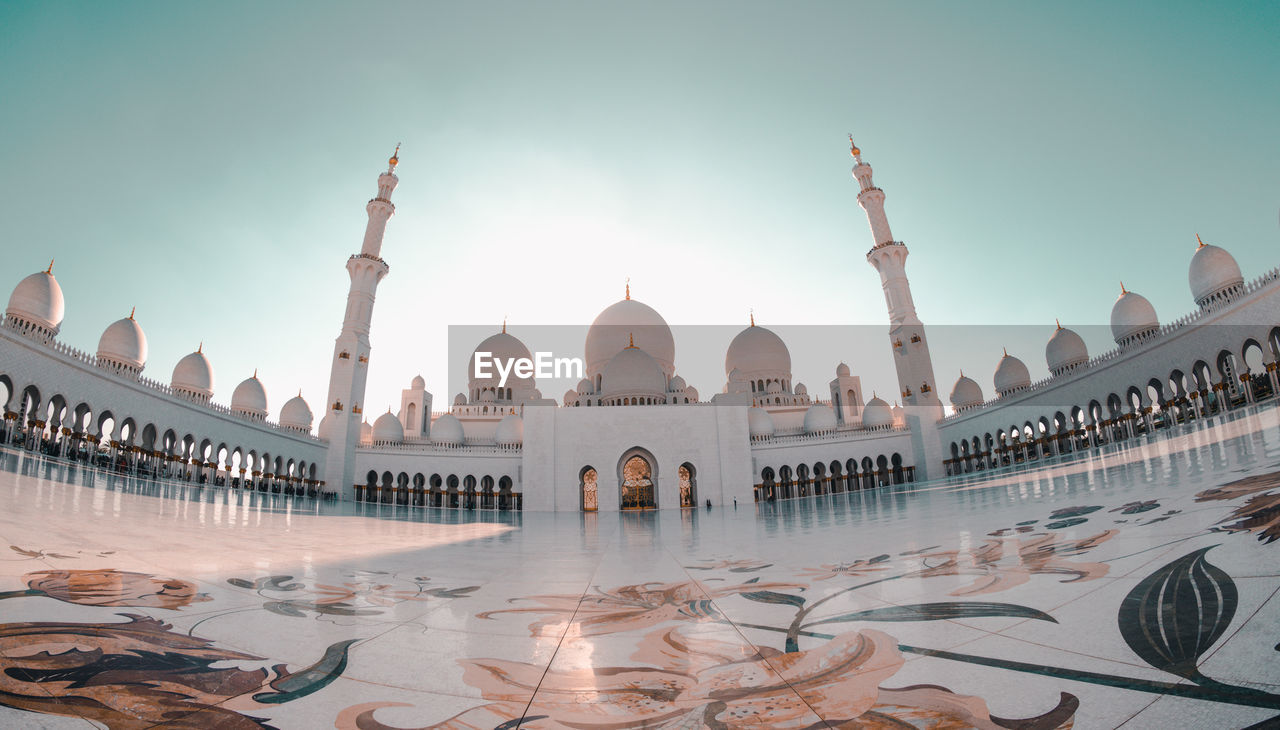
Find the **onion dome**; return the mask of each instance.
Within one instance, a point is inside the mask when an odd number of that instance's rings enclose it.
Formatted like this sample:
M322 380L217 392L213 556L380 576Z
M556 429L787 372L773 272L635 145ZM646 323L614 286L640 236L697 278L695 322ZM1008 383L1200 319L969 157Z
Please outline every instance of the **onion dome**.
M455 397L453 401L453 406L462 406L467 405L467 399L465 394L458 393Z
M465 435L461 422L452 414L444 414L435 420L432 424L430 432L432 443L450 446L462 445L465 441Z
M834 431L837 426L837 420L834 411L829 405L814 404L806 410L803 423L804 431L811 434Z
M34 334L46 341L51 340L58 332L64 316L65 308L63 293L52 272L52 261L48 270L31 274L20 281L11 294L5 314L9 326Z
M767 411L761 408L755 407L748 408L748 419L749 433L751 438L765 438L772 437L775 432L775 428L773 420Z
M839 378L850 377L851 373L850 367L846 363L842 362L836 367L836 376Z
M685 379L681 376L677 375L672 378L668 384L667 390L670 392L683 392L687 386Z
M1031 383L1029 371L1025 364L1019 359L1010 355L1006 351L998 364L993 377L995 389L999 395L1003 397L1015 392L1028 388Z
M197 351L190 353L179 360L174 369L171 380L171 387L176 393L202 401L207 401L211 398L213 391L213 374L211 365L207 357L202 353L202 344Z
M674 374L674 340L669 326L658 312L629 297L616 303L603 310L594 320L587 333L585 345L586 369L589 376L601 373L612 359L629 346L633 345L645 351L658 363L664 374L668 378Z
M1159 324L1155 309L1147 299L1139 294L1125 290L1122 284L1122 292L1113 305L1110 321L1113 337L1118 344L1124 345L1144 339L1158 331Z
M644 350L635 346L630 346L618 353L605 367L602 374L602 394L607 397L634 396L651 396L661 398L666 390L667 378L660 364Z
M496 399L495 391L486 389L480 393L479 401L483 403L493 403Z
M893 425L893 414L887 402L873 395L872 399L867 402L863 410L862 422L863 428L878 428Z
M404 433L402 425L397 417L389 411L377 418L373 425L372 434L372 440L374 444L395 444L402 443L404 439Z
M950 394L950 402L958 412L983 403L985 399L980 386L977 382L961 373Z
M699 398L699 393L695 386L687 386L684 390L685 396L692 402L698 402Z
M1077 333L1070 329L1064 328L1059 324L1046 346L1046 360L1050 373L1055 376L1065 373L1086 362L1089 358L1087 348L1083 340Z
M523 440L523 422L521 417L513 413L506 416L499 422L495 432L495 441L498 445L509 446L521 444Z
M268 404L266 391L255 370L254 375L240 383L234 390L231 401L231 409L233 413L248 416L256 420L264 420L267 414Z
M313 419L312 411L300 393L289 400L282 406L279 417L279 422L281 426L306 433L310 432Z
M578 382L576 390L577 394L591 394L594 390L592 382L588 379L584 378Z
M413 390L425 390L425 379L419 374L412 379L410 389Z
M791 380L791 359L788 348L779 336L767 328L752 324L738 333L731 342L726 353L725 362L725 372L729 373L736 368L748 379L775 378Z
M780 382L776 381L769 381L766 385L766 394L778 394L782 393L782 387Z
M803 383L799 383L794 386L793 393L798 396L807 395L807 387Z
M566 406L570 406L578 399L579 395L578 391L572 390L568 390L564 392L563 403Z
M99 341L97 357L100 364L104 364L113 369L135 375L144 368L148 353L147 340L145 334L133 317L133 311L129 317L118 320L107 327Z
M505 324L503 331L486 338L474 350L468 362L467 371L470 387L496 386L501 378L495 363L500 360L504 365L513 361L524 359L532 360L532 356L528 348L517 338L505 332ZM508 376L505 387L510 387L514 390L521 390L533 386L533 377L518 378L513 369ZM475 376L476 353L487 353L487 368L488 376L481 378Z
M1194 300L1200 307L1207 307L1216 301L1227 301L1241 293L1243 286L1243 279L1240 268L1232 255L1224 249L1201 242L1190 263L1189 274L1189 283Z

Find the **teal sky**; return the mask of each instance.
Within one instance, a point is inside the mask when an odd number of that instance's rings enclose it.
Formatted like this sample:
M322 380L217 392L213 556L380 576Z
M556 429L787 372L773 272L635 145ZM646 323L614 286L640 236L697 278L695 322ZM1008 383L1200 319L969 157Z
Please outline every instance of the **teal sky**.
M300 387L319 413L347 290L346 257L358 250L376 177L396 142L404 142L397 206L382 253L393 269L378 293L367 413L399 401L399 389L421 371L441 408L449 400L446 367L462 368L467 352L447 354L447 325L466 324L584 324L622 295L623 281L674 324L744 324L750 306L765 325L885 323L878 277L864 259L871 237L855 196L845 134L852 131L885 191L893 231L913 252L908 267L919 313L927 325L1038 325L1015 331L979 329L933 357L944 394L961 367L989 389L1002 344L1043 376L1043 347L1055 317L1079 326L1105 324L1120 281L1151 299L1164 322L1192 309L1186 274L1197 233L1234 253L1248 280L1276 265L1280 196L1280 4L1276 3L394 3L0 3L0 236L6 253L4 287L45 266L51 256L68 302L62 340L92 351L103 328L135 306L152 348L145 374L167 382L176 359L203 341L216 369L220 402L257 366L268 387L273 412ZM838 360L850 361L868 389L894 391L887 344L879 334L793 354L796 380L824 383ZM677 368L707 396L723 385L722 361L682 362ZM1083 330L1094 354L1108 348L1104 328Z

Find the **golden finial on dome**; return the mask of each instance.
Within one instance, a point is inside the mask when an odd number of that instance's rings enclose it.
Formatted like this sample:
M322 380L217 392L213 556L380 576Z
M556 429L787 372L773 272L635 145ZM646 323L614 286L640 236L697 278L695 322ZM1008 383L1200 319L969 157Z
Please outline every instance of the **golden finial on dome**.
M1196 248L1201 248L1205 246L1198 233L1196 233L1196 237L1198 242L1198 247Z
M626 278L625 293L625 299L630 301L630 296L629 277Z
M1121 279L1120 283L1122 294L1126 294L1128 293L1124 285L1122 280Z
M507 318L508 317L504 316L501 333L506 334L506 330Z
M203 346L202 340L199 344L197 351L197 353L202 353L202 344Z
M397 143L397 145L392 157L389 160L389 164L393 169L398 163L398 152L401 146L401 143Z
M1055 318L1056 328L1056 329L1061 330L1062 328L1059 318Z
M1004 357L1008 357L1007 347L1002 347Z
M860 156L860 150L853 141L852 134L849 134L848 136L850 144L851 155L855 157Z
M253 379L257 379L258 375L258 370L255 366L255 369L252 377Z
M629 344L627 349L637 349L634 344L633 333L629 333Z
M51 274L53 265L54 265L54 258L51 258L50 264L49 265L45 273L47 274Z
M129 316L129 320L133 320L136 312L136 304L135 306L131 308L131 312Z
M750 311L749 309L750 315L750 326L754 327L755 326L753 309L751 309Z

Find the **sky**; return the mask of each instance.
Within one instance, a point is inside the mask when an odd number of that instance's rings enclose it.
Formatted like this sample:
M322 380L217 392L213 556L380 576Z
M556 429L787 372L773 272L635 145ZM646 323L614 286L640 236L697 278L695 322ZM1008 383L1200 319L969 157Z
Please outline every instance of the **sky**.
M0 4L0 234L9 288L53 259L67 302L60 340L93 351L103 328L135 307L151 348L144 375L167 382L176 360L202 343L216 373L215 401L227 403L234 385L257 369L268 390L272 417L299 388L319 415L349 283L344 261L361 247L367 202L395 144L402 143L396 206L381 253L392 269L377 291L366 413L399 405L400 389L421 372L440 409L460 387L470 348L450 344L449 327L561 325L585 327L625 286L676 326L676 369L707 398L724 386L723 348L748 315L783 334L810 326L832 334L792 343L794 379L821 393L839 361L849 362L867 390L895 393L880 279L864 258L872 239L850 175L847 134L852 133L874 170L894 232L911 250L907 271L944 394L962 369L990 393L1002 346L1028 363L1034 380L1047 375L1043 348L1056 318L1080 330L1094 355L1112 347L1105 325L1121 284L1148 297L1164 322L1193 309L1186 276L1196 234L1233 252L1248 280L1280 264L1280 3L479 2L475 3L27 3L2 0Z

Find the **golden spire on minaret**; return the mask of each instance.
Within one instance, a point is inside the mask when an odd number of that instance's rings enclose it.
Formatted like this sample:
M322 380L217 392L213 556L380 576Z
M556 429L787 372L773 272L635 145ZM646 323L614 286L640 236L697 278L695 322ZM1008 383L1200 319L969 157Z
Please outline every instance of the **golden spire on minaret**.
M398 163L398 152L401 146L401 143L398 143L392 157L389 160L389 165L392 170Z
M856 157L860 156L860 150L853 141L852 134L848 135L850 146L851 156Z

